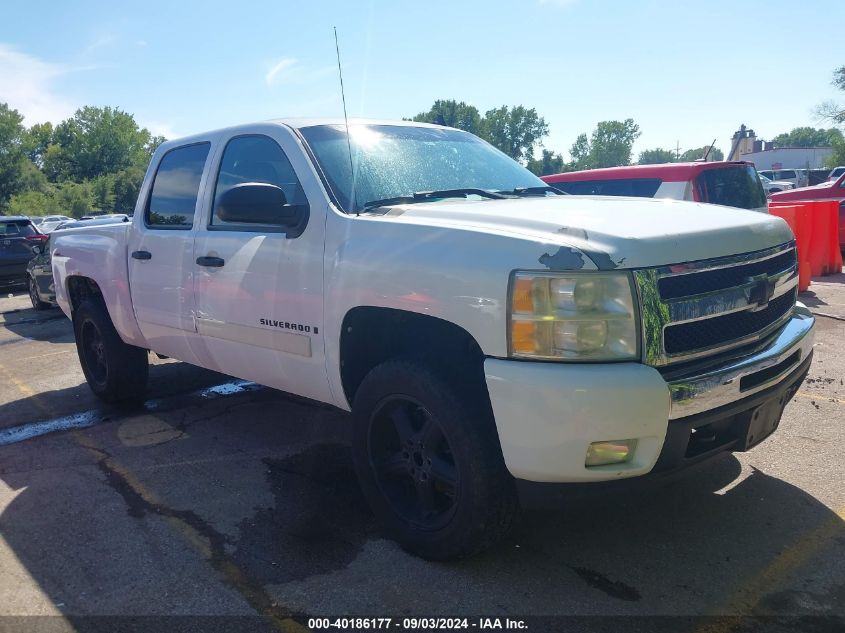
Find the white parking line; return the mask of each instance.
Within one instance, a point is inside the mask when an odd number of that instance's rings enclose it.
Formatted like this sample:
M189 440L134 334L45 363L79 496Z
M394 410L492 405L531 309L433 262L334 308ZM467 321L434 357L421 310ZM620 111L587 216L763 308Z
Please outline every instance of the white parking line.
M0 446L16 443L51 433L66 430L91 427L98 423L108 421L116 417L105 412L96 410L92 410L46 421L29 423L0 430ZM158 409L163 403L178 397L223 397L263 389L262 386L250 381L237 380L202 389L188 394L179 394L163 399L153 399L145 402L143 408L148 411Z
M76 428L84 428L92 426L102 419L103 413L96 411L88 411L56 419L22 425L0 430L0 446L19 442L49 433Z

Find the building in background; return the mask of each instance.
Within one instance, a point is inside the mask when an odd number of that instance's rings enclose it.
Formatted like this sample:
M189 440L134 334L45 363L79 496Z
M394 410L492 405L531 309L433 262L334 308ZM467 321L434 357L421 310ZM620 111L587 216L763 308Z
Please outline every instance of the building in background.
M816 169L824 167L826 159L833 154L833 149L829 147L787 147L775 148L772 143L757 139L755 132L743 124L738 131L734 133L728 160L740 160L753 163L758 170L805 169Z

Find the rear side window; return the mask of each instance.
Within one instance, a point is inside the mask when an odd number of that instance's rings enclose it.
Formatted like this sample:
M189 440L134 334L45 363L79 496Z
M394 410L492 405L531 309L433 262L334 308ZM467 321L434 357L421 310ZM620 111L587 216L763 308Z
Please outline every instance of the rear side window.
M773 171L769 171L766 170L758 172L762 175L770 179L770 180L774 180L775 176Z
M788 171L783 171L779 172L779 177L782 179L791 179L796 178L796 174L795 171L790 170Z
M632 197L653 197L662 183L662 179L635 179L596 180L575 181L550 183L550 185L569 194L579 195L627 196Z
M761 182L753 166L738 166L732 167L705 170L696 179L696 187L698 191L700 201L745 209L753 209L766 206L766 199Z
M159 164L145 212L145 224L151 228L166 229L191 229L197 203L200 182L210 145L209 142L172 149L164 156Z
M37 232L31 222L27 221L14 221L12 222L0 222L0 235L7 237L25 237L35 235Z

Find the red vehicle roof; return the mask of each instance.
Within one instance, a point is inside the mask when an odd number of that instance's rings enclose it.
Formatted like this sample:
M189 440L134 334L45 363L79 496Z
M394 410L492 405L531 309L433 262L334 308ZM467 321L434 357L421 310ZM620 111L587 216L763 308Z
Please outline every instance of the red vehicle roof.
M770 197L771 201L800 200L841 199L845 199L845 173L835 181L831 182L826 182L812 186L772 193Z
M658 178L667 182L680 182L693 180L697 175L706 170L717 169L734 166L753 166L753 164L743 161L716 161L712 162L699 162L673 163L650 165L637 165L586 170L549 175L540 177L547 183L566 182L590 180L613 180L635 178Z

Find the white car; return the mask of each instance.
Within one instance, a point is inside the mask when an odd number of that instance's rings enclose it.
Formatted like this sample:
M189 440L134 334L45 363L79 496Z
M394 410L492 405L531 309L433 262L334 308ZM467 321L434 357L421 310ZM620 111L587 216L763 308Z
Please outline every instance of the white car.
M245 125L166 142L154 152L131 222L81 228L57 234L52 260L57 303L73 321L79 359L92 392L107 401L145 398L149 351L349 410L354 466L364 495L389 532L404 548L428 559L449 559L474 554L507 534L517 513L517 486L533 482L591 482L623 479L685 466L724 451L747 451L770 435L810 368L815 318L796 300L798 278L794 237L783 219L754 211L685 201L561 195L493 146L462 130L413 122L299 119Z
M775 181L771 180L762 174L758 174L764 189L768 198L771 193L793 189L796 187L793 183L786 181Z
M38 227L41 232L46 234L51 232L64 222L71 221L74 219L67 216L61 215L45 216L38 225Z
M845 171L845 166L838 166L831 170L832 171L828 174L827 181L830 182L837 180Z
M792 183L795 189L809 185L809 176L806 169L780 169L778 170L760 170L760 174L765 176L773 181L784 181Z

